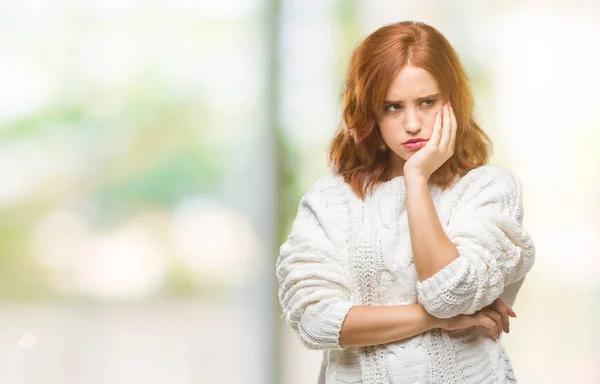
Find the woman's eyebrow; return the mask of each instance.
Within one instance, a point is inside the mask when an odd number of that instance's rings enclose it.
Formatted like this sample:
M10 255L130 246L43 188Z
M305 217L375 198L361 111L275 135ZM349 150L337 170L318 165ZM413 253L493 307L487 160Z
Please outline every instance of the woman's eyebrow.
M416 99L416 101L420 101L422 100L436 98L440 96L440 94L438 93L420 97ZM387 104L394 104L403 103L403 101L399 100L385 100L384 103Z

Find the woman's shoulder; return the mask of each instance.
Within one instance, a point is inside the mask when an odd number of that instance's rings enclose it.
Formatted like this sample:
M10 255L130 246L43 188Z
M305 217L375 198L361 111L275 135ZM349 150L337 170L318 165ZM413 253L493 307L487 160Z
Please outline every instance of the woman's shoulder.
M460 179L455 185L455 187L462 191L471 190L478 192L485 189L502 190L513 190L520 193L521 187L521 181L518 175L513 171L505 167L497 165L488 164L472 169L460 178Z
M331 173L319 177L311 184L303 198L312 200L328 202L332 200L339 200L343 198L347 198L349 191L351 194L351 188L345 181L342 175Z
M316 179L311 185L305 195L301 198L300 205L299 216L308 212L319 221L320 225L334 243L342 243L349 232L350 224L350 214L352 202L355 198L349 185L344 181L343 176L334 174L327 174Z
M457 208L464 207L462 208L473 209L480 207L494 207L518 217L522 217L522 187L520 178L515 172L507 168L496 165L485 165L471 170L460 179L453 188L455 193L454 202Z

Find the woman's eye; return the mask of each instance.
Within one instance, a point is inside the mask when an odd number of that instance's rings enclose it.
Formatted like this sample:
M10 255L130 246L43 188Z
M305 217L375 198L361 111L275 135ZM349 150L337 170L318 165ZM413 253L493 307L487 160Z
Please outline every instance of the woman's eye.
M425 100L422 102L425 107L430 107L434 105L435 105L436 100Z
M385 109L386 112L393 112L397 111L401 109L401 106L398 104L390 104L386 106Z

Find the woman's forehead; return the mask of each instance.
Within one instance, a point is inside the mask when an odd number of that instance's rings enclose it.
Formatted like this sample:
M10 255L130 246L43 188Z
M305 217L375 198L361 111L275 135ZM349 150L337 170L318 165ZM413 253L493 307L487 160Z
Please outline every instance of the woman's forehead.
M440 90L436 80L427 70L416 67L408 66L399 71L392 80L386 94L386 100L409 101L417 101L428 96L440 93Z

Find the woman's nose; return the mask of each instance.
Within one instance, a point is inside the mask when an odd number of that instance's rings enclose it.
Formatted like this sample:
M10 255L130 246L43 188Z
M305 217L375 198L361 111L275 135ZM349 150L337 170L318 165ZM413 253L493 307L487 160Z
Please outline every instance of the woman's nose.
M421 121L418 115L418 112L413 108L408 108L407 107L405 116L406 116L405 122L404 127L405 125L405 131L412 133L414 133L418 132L421 128Z

